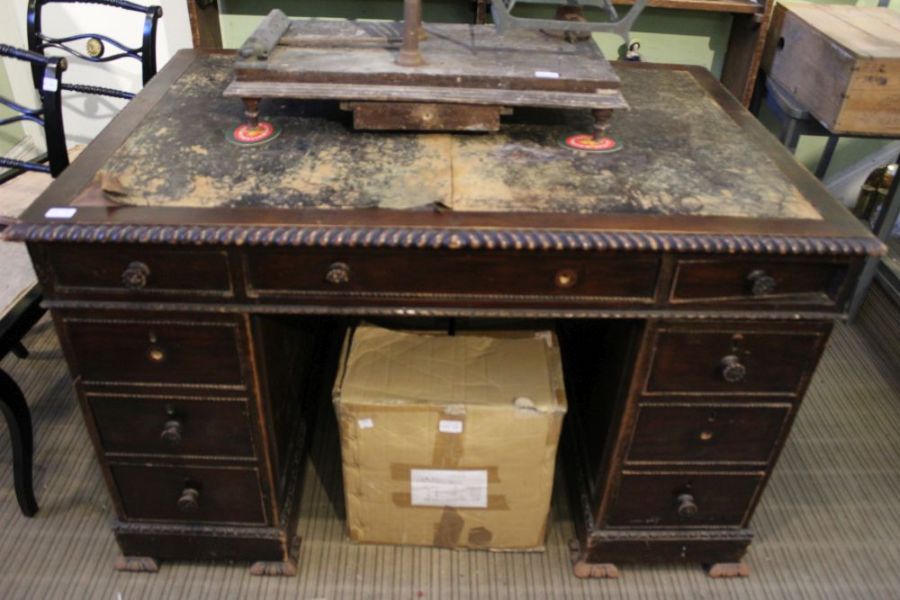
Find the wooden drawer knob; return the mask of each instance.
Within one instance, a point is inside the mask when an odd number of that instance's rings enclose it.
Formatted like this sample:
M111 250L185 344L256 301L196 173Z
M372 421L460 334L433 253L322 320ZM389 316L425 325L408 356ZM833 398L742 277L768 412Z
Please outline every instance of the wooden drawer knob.
M695 515L698 511L698 507L693 496L690 494L685 493L677 496L676 500L677 506L677 511L680 518L689 518Z
M166 422L160 436L162 440L174 445L180 443L182 439L182 424L178 421L173 419Z
M325 280L329 283L335 285L340 285L349 283L350 279L350 267L345 263L341 262L337 262L330 265L325 276Z
M182 512L188 513L197 511L199 508L199 498L200 494L198 490L194 488L188 487L183 490L181 495L177 502L178 509Z
M747 277L751 287L751 294L754 296L762 296L771 294L775 291L776 283L773 277L769 276L761 268L750 272Z
M739 357L735 355L728 355L723 358L721 362L722 366L722 375L725 381L732 383L737 383L743 381L746 375L746 368L740 361Z
M127 289L136 290L143 289L147 284L150 273L149 267L143 262L136 261L130 263L123 272L121 276L122 283Z

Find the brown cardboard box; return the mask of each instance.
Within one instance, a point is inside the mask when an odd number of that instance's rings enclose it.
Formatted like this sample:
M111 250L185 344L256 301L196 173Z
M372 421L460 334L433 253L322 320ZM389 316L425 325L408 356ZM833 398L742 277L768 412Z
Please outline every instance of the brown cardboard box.
M542 549L551 496L557 444L566 405L558 346L552 333L470 334L406 333L362 325L347 337L333 397L340 427L349 537L360 542L424 545L455 548Z

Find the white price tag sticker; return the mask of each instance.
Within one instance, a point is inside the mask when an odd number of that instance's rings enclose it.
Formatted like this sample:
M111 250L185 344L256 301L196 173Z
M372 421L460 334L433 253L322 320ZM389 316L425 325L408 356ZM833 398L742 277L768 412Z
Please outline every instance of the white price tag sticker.
M556 79L560 79L560 75L558 72L550 71L535 71L533 75L537 78Z
M463 422L456 420L439 420L439 431L443 433L448 433L459 434L463 432Z
M44 217L50 219L70 219L76 214L77 210L76 208L64 207L56 207L46 210Z
M374 423L373 419L369 418L358 419L358 425L359 429L367 429L374 428Z
M418 506L452 507L487 508L488 496L487 491L488 479L486 470L451 470L429 469L411 469L411 505Z

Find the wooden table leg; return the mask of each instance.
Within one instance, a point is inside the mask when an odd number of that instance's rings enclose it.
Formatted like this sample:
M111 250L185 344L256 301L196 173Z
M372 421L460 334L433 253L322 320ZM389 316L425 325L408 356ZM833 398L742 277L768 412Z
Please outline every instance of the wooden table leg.
M0 408L7 423L12 443L14 482L17 499L23 514L28 517L34 516L38 510L33 490L32 474L33 441L31 417L29 409L20 388L6 372L0 369Z

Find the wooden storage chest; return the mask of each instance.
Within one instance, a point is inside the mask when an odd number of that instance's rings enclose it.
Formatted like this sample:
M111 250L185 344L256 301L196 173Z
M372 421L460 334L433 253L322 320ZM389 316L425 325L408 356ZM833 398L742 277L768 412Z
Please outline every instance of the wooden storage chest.
M772 22L763 57L763 69L771 79L788 92L832 133L891 137L900 135L900 18L900 12L889 8L865 8L853 6L832 6L809 4L780 4L775 7Z

